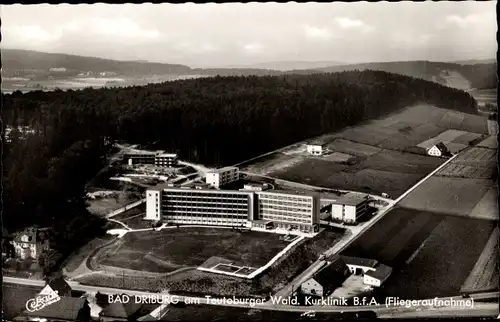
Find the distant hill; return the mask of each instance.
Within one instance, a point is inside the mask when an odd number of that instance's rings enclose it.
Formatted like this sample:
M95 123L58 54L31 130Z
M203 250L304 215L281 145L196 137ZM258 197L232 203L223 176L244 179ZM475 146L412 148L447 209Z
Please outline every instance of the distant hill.
M12 73L22 71L36 74L47 71L51 68L64 68L68 71L66 73L70 75L83 72L106 72L115 73L121 75L131 76L161 74L187 74L191 73L191 68L187 66L178 64L168 64L144 62L132 61L121 61L91 57L64 54L46 53L34 51L11 49L2 49L2 67L4 72L8 75Z
M330 66L345 65L345 63L332 61L276 61L274 62L266 62L243 66L242 67L248 68L265 69L269 69L281 71L296 70L312 69L328 67Z
M497 88L497 79L496 75L497 67L496 63L476 64L469 64L465 65L453 63L424 61L410 61L408 62L387 62L367 63L347 65L333 66L302 71L298 70L286 72L293 73L307 74L317 72L337 72L357 70L377 70L419 78L440 83L452 87L467 89L463 87L478 88L478 89L489 88ZM469 86L463 86L463 84L457 85L457 78L463 78L459 83L469 82Z
M493 59L471 59L467 60L451 61L451 63L459 64L464 65L483 64L496 64L496 59L492 58Z
M32 79L50 77L73 77L83 73L88 77L90 73L98 73L107 72L111 75L138 77L148 75L161 75L240 76L271 76L291 74L311 74L329 72L337 72L359 70L377 70L419 78L457 88L466 90L470 88L484 89L497 87L496 62L487 60L482 63L478 63L474 60L469 60L467 64L444 62L416 61L402 62L380 62L342 65L338 62L323 62L289 61L267 62L241 68L192 68L187 65L158 63L143 61L120 61L91 57L63 54L45 53L25 50L1 49L2 59L3 76L28 77Z

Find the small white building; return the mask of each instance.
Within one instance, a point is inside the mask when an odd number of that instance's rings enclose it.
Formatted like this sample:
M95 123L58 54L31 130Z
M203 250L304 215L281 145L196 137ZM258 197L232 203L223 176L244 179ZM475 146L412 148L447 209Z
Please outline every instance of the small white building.
M427 150L427 154L431 156L433 156L440 157L449 155L450 153L447 147L441 142L438 143Z
M392 268L382 264L380 264L374 269L376 270L367 271L364 275L363 279L364 284L372 286L379 287L386 281L391 274L392 272Z
M52 72L66 72L67 70L66 68L62 67L53 67L55 68L50 68L49 71Z
M368 209L369 199L369 195L365 195L350 193L348 193L335 200L332 204L332 219L352 224L357 223L358 219L366 213Z
M232 182L239 180L239 168L235 167L225 167L220 169L214 170L206 173L206 183L211 185L214 187L218 188Z
M322 155L325 151L325 146L321 144L307 144L306 149L307 147L307 152L312 155Z
M12 243L14 247L16 256L17 257L24 260L29 258L33 259L37 259L40 254L44 251L48 251L50 248L50 241L49 236L46 231L42 231L36 228L28 228L23 231L17 234L16 235Z

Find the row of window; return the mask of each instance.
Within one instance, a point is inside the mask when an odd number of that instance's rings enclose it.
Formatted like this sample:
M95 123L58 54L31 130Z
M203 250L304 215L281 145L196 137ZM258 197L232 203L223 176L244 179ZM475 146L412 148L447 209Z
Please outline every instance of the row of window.
M189 210L198 209L203 210L201 209L221 210L229 210L233 209L236 210L240 210L244 209L244 210L248 211L248 207L245 205L219 205L216 207L209 205L198 205L200 204L189 206L191 205L181 204L183 205L177 204L166 204L168 205L163 205L162 209L184 209Z
M233 210L229 212L226 210L219 210L201 209L197 211L185 209L167 209L167 210L162 212L162 213L167 214L181 214L185 215L202 216L202 215L209 216L227 216L236 215L242 217L247 217L249 213L245 210Z
M165 201L169 203L196 203L215 204L228 203L247 204L249 200L245 197L246 198L219 198L216 200L212 199L214 198L191 197L172 197L174 198L169 198Z
M312 198L308 197L288 196L279 195L263 194L259 194L259 198L262 200L265 199L276 200L289 201L306 202L310 202Z
M232 218L224 217L213 216L209 217L189 216L190 217L184 216L165 216L163 217L167 220L189 220L206 221L210 221L214 220L224 222L222 221L227 221L231 222L235 221L242 222L246 222L248 218L238 217L230 217Z
M301 223L308 223L311 221L307 219L302 219L290 217L275 216L269 215L265 215L262 217L260 217L264 220L268 220L285 221Z
M312 210L307 208L303 208L288 206L283 206L271 205L261 204L260 206L259 204L259 209L270 210L288 211L291 212L303 212L308 213Z
M220 193L208 192L204 192L194 191L188 190L190 191L165 191L165 197L169 198L178 197L199 197L219 199L222 198L232 198L243 199L248 198L248 194L234 194L222 192Z
M274 210L268 209L261 209L263 208L259 209L259 214L272 214L284 216L289 216L306 218L312 217L310 212L303 213L305 212L289 211Z
M312 208L312 204L310 200L309 201L307 200L299 202L294 201L274 200L270 200L259 198L259 202L263 204L276 205L296 206L300 206L305 207Z

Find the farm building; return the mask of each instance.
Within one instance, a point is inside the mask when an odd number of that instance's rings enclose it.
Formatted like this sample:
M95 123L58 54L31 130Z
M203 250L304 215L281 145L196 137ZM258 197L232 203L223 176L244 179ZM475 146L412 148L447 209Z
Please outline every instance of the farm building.
M301 285L300 289L302 293L306 295L319 296L329 296L333 291L343 283L349 274L349 269L346 264L340 256L337 256L337 258L323 268L311 278L306 281Z
M206 183L211 185L214 187L218 188L232 182L239 180L239 169L236 167L226 167L212 171L206 173Z
M436 156L438 157L451 155L449 150L444 143L440 142L438 143L427 150L427 154L431 156Z
M352 274L354 274L359 275L364 274L369 271L374 271L377 269L375 268L378 264L378 261L371 259L362 258L358 257L345 256L341 256L341 257L349 269Z
M325 151L325 145L321 144L320 144L310 143L312 144L307 144L306 148L308 153L312 155L322 155Z
M392 272L392 268L382 264L379 264L374 271L367 271L364 275L364 284L368 285L373 286L379 287L385 282Z
M347 223L357 223L358 219L366 213L368 209L369 199L369 195L364 195L348 193L342 196L335 200L332 204L332 219L340 221Z

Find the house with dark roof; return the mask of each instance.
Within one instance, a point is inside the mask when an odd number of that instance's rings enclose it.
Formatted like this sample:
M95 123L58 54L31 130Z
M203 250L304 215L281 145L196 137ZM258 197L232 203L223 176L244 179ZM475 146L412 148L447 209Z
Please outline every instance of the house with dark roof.
M12 243L14 247L16 256L17 257L24 260L29 258L33 259L37 259L40 254L41 253L50 249L50 237L47 231L45 230L30 227L21 232L16 234Z
M63 296L61 296L59 300L44 307L42 309L31 312L26 310L20 315L14 318L13 321L31 321L45 319L52 321L91 321L90 308L86 299Z
M364 274L364 284L378 287L382 285L392 273L392 268L388 266L381 264L379 264L374 271L369 271Z
M347 266L341 257L337 257L329 264L324 267L311 278L306 281L302 283L300 289L302 294L307 295L317 296L321 297L330 295L333 291L343 283L349 274L349 270Z
M126 321L138 311L139 311L142 305L139 303L135 303L133 300L128 303L111 303L108 305L100 312L99 317L100 321Z
M378 260L357 257L347 256L341 256L341 257L344 261L352 274L359 275L364 274L369 271L374 271L376 266L378 265Z
M427 150L427 154L431 156L438 156L436 157L448 156L451 154L449 150L443 142L439 142Z

